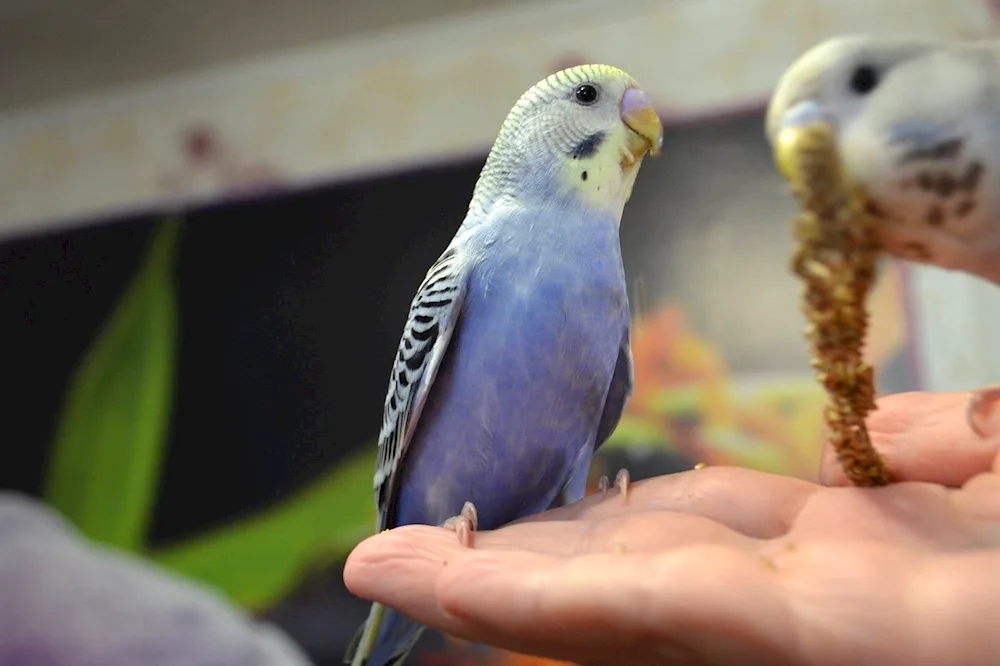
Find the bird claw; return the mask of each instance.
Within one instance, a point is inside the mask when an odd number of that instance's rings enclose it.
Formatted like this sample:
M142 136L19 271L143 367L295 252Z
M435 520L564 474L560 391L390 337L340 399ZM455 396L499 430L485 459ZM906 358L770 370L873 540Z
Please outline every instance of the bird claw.
M622 499L627 501L628 493L631 483L629 473L627 469L621 468L616 475L614 483L614 487L619 489ZM611 489L611 484L609 479L606 475L601 477L598 482L598 490L604 494Z
M474 548L474 534L477 530L478 526L478 514L474 504L471 502L465 502L459 515L447 519L442 525L442 527L454 530L461 545L470 548Z
M993 412L1000 400L1000 385L993 385L972 391L967 399L965 412L966 420L971 430L981 438L985 438L991 434L990 422Z

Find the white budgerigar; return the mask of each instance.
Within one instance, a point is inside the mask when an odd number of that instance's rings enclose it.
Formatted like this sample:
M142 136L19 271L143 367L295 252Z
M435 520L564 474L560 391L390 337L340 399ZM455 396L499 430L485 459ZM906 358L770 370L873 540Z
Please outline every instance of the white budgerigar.
M767 112L766 133L780 156L784 130L822 121L836 131L839 153L850 177L867 191L869 212L878 219L879 241L888 253L906 259L970 273L1000 285L1000 41L953 43L904 38L855 35L828 39L806 52L781 76ZM971 429L984 436L993 409L1000 401L1000 385L973 390L966 412Z

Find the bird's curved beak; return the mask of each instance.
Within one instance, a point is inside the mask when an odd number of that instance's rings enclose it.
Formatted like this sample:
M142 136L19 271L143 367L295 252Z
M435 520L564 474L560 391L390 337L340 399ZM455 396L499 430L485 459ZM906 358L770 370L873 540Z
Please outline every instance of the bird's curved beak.
M643 90L634 86L626 89L620 104L621 118L625 125L631 130L628 149L634 159L638 160L647 152L652 156L658 156L662 147L663 135L663 125L655 110L648 100Z
M776 164L781 175L790 180L796 178L798 146L804 130L819 125L825 125L835 132L836 128L833 117L823 109L820 104L812 100L804 100L795 104L783 112L778 120L773 137L773 150Z

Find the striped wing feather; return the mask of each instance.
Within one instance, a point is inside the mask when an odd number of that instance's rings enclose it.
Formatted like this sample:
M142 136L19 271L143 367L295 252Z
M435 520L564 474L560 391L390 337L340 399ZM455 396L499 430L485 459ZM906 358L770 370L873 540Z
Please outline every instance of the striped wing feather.
M400 463L406 454L409 443L461 312L466 282L465 262L459 250L453 246L447 249L429 269L412 302L394 362L384 405L383 419L378 441L378 463L374 481L378 518L378 532L388 527Z

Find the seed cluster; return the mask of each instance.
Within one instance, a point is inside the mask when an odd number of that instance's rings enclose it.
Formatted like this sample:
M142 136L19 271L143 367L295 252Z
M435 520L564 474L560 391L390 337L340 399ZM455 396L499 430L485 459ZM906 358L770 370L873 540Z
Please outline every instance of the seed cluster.
M830 441L848 478L856 486L880 486L890 482L889 471L871 444L864 419L875 407L874 371L864 360L862 353L868 322L865 300L874 280L879 247L875 237L875 220L865 212L863 193L848 183L841 167L832 129L825 125L797 128L792 147L791 189L802 210L792 223L797 245L792 259L792 269L805 283L802 308L807 320L806 335L810 344L816 376L831 398L823 414L829 427Z

